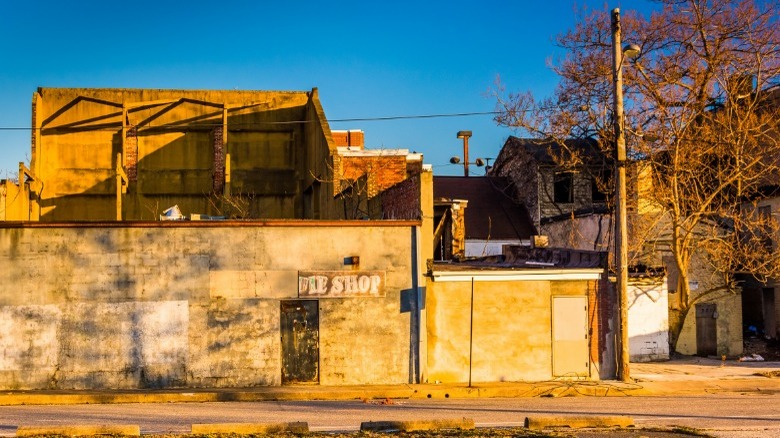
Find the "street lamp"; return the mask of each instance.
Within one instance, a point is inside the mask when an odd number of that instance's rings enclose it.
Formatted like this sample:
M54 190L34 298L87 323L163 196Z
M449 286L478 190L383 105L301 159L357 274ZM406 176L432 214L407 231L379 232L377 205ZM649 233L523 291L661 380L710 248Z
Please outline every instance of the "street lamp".
M626 178L626 148L624 132L623 90L622 77L622 65L624 57L634 58L639 55L641 50L639 46L634 44L627 45L621 50L621 33L619 8L614 8L611 15L612 33L614 104L614 127L616 155L615 178L615 262L617 271L616 282L618 293L620 317L620 359L618 365L618 378L622 381L630 381L629 360L628 312L627 281L628 283L627 262L628 255L627 248Z
M464 176L469 178L469 172L468 168L469 164L474 164L479 167L486 166L486 159L489 165L489 161L493 158L477 158L474 163L469 163L468 150L468 140L472 135L472 131L458 131L457 138L463 139L463 148L464 160L463 164L464 168ZM454 156L450 158L450 164L460 164L460 157Z

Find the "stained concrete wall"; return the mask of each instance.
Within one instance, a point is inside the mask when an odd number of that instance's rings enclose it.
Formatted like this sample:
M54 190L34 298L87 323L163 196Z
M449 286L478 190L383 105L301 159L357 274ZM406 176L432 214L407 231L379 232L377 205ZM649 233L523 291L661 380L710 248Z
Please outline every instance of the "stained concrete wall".
M104 221L117 219L117 154L129 179L122 197L122 220L156 220L163 210L175 204L186 214L197 213L252 218L304 218L304 202L323 202L320 211L333 211L332 198L304 199L303 194L315 178L330 179L324 174L331 147L335 148L316 89L310 92L123 89L67 88L39 88L33 96L33 139L31 165L33 172L44 183L39 202L33 208L40 211L41 220L46 222L71 220ZM223 203L220 197L229 185L230 201L237 201L242 207L235 208L236 202Z
M631 362L643 362L669 359L669 332L668 309L668 293L665 278L660 278L655 281L651 280L641 282L630 281L627 287L628 309L629 354Z
M0 372L0 389L43 389L175 387L213 387L273 385L281 384L280 300L298 299L298 270L353 270L344 264L345 257L360 256L359 270L386 271L386 296L378 298L342 298L320 299L320 383L326 385L410 382L411 334L412 264L416 261L410 245L418 222L310 222L302 221L258 224L233 222L215 225L200 223L119 225L9 225L0 228Z
M552 296L586 296L595 286L592 281L562 281L544 280L504 281L474 281L473 332L471 366L472 382L519 381L523 380L540 381L552 378ZM469 369L471 297L471 282L442 282L428 280L426 290L428 373L428 382L469 382Z

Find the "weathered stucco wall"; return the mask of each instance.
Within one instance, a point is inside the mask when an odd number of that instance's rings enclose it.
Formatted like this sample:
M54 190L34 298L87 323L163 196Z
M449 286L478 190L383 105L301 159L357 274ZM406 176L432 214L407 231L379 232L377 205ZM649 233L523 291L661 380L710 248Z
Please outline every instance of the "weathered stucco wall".
M416 224L406 221L391 225L364 221L360 223L291 222L261 225L244 223L216 225L201 224L123 225L92 227L75 225L0 227L0 334L0 385L1 389L184 387L277 385L281 383L280 301L298 298L298 271L347 271L355 269L386 272L385 297L319 299L319 382L323 384L409 383L411 314L407 300L413 295L411 241ZM360 256L359 265L345 266L345 257Z
M629 282L627 292L629 306L628 311L629 354L631 362L642 362L658 360L669 360L668 291L663 277L657 281Z
M30 211L29 190L25 186L21 186L8 180L0 181L0 221L11 221L36 219L30 216Z
M610 238L613 233L611 215L603 214L592 214L586 216L569 218L541 225L540 234L548 236L550 247L570 248L593 251L611 251Z
M715 299L709 299L703 302L715 304L717 309L716 328L717 355L725 355L729 357L737 357L743 353L742 305L740 295L736 293L730 293ZM696 310L694 306L688 313L675 350L680 353L690 355L697 354Z
M505 281L474 281L474 306L471 375L473 382L519 381L524 380L538 381L552 378L552 296L587 296L590 288L596 287L590 281L553 281L547 280ZM441 282L428 280L426 291L428 382L469 382L470 321L471 307L471 282Z
M35 128L31 160L32 171L43 184L39 202L32 206L46 222L73 220L104 221L117 219L117 164L128 177L122 196L121 216L126 220L156 220L163 210L175 204L186 214L198 213L243 218L303 218L308 211L304 203L324 203L316 208L329 214L334 208L332 198L303 196L315 178L331 179L325 172L332 140L315 88L312 92L123 89L65 88L39 88L33 98L33 124Z

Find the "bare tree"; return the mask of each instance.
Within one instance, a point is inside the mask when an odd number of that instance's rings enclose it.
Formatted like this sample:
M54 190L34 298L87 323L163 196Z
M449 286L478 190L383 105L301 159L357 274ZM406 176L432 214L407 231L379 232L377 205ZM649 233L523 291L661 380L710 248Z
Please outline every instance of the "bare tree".
M778 132L778 96L780 92L780 25L777 13L780 7L777 0L757 2L749 0L660 0L661 10L646 18L626 10L622 21L623 41L639 44L643 50L635 62L624 64L626 126L629 157L650 169L652 189L643 192L652 208L641 218L635 218L647 232L634 234L634 264L649 255L636 249L645 248L651 253L665 250L678 274L679 308L670 314L670 338L674 349L688 312L697 301L735 290L735 271L749 272L760 279L780 277L780 264L770 245L758 245L753 230L776 229L776 218L760 218L744 212L741 205L759 193L762 187L780 182ZM553 96L538 101L529 93L507 93L499 87L495 93L499 112L497 123L525 130L530 135L558 140L582 137L595 138L609 155L613 149L612 74L610 18L607 11L595 11L581 17L575 27L556 40L567 54L551 66L561 79ZM713 287L692 292L689 286L692 263L697 256L707 261L720 281L712 282ZM575 152L563 166L578 164Z
M233 193L229 194L215 193L210 193L205 195L209 211L213 212L218 216L223 216L228 219L252 219L257 217L253 213L252 209L256 196L252 193Z
M369 217L368 205L369 193L368 177L374 172L372 163L363 163L366 165L358 169L351 167L346 171L341 158L335 155L333 159L336 164L326 163L327 177L319 176L311 172L311 176L314 180L327 186L332 186L334 191L333 196L339 205L343 219L364 219Z

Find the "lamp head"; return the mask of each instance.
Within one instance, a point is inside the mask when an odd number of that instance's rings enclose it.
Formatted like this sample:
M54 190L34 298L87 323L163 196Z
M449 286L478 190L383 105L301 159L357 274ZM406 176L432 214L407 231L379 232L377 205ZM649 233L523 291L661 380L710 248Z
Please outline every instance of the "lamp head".
M458 131L457 136L457 138L467 138L472 136L472 131L468 130L463 130L465 131Z
M637 57L638 57L641 52L641 48L639 45L635 44L628 44L623 47L623 55L628 58L633 59Z

